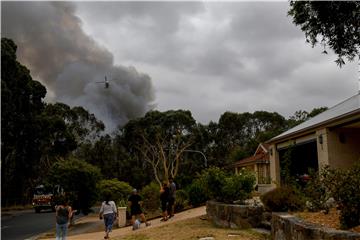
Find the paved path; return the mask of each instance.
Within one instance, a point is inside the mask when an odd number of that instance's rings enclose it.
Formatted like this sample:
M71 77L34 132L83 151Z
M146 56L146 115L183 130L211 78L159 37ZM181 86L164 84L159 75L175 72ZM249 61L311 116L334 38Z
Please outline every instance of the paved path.
M147 227L146 228L143 222L140 229L135 231L143 231L150 228L153 228L173 223L179 221L199 216L206 215L206 206L196 208L192 209L175 214L175 217L172 218L165 222L161 222L159 218L151 220L151 226ZM100 232L88 233L69 236L68 235L67 239L72 240L99 240L104 239L104 232L102 231ZM133 233L132 226L115 229L111 232L110 237L119 237ZM95 216L89 217L84 218L76 223L93 222L97 222L101 221L96 217ZM53 240L53 237L48 240Z

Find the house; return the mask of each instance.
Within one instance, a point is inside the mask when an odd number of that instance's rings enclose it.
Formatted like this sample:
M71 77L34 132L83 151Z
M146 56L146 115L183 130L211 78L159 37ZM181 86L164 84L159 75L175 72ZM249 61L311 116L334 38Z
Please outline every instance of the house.
M281 171L287 163L287 153L289 149L293 149L289 169L292 176L301 176L308 173L312 169L316 171L327 165L334 168L346 168L360 161L360 95L359 93L332 107L316 116L273 138L266 143L269 144L270 173L273 184L281 184L282 180L281 175Z
M251 171L255 172L256 179L256 183L258 187L258 191L262 193L263 192L267 191L270 186L271 188L270 182L271 184L270 171L269 151L269 147L266 143L262 143L260 144L259 144L255 152L252 156L242 159L234 163L233 166L235 170L235 174L239 173L241 169L245 168Z

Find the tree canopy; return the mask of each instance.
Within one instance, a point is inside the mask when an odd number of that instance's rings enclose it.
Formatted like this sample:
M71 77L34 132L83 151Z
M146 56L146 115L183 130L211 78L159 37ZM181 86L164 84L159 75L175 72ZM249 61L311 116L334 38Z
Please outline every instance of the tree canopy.
M2 177L2 205L25 203L31 199L32 190L34 186L40 183L53 164L61 159L65 159L81 145L88 141L95 141L104 127L103 123L99 121L82 107L70 107L64 103L46 104L43 100L46 94L46 89L40 82L33 80L28 69L17 61L16 56L17 46L11 39L1 38L1 66L2 70L1 83L1 112L1 155L2 165L1 169Z
M192 145L192 133L195 129L196 123L192 116L190 111L178 110L170 110L166 112L151 111L146 114L143 118L135 119L128 122L123 129L124 137L134 150L142 154L143 160L149 164L153 170L154 176L157 182L161 184L163 180L167 180L170 176L174 177L177 175L184 151Z
M290 1L290 9L288 14L292 16L295 24L300 26L306 37L306 41L310 43L314 47L319 42L324 45L324 53L327 53L325 47L328 46L338 55L338 59L335 61L340 67L345 64L344 57L351 61L357 56L359 57L360 51L360 1Z

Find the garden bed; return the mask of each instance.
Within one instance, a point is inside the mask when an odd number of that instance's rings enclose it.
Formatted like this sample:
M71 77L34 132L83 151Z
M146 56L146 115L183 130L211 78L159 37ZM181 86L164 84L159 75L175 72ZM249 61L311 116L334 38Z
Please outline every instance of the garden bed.
M322 213L324 212L304 212L296 213L295 215L300 218L304 219L306 221L313 223L318 224L325 227L332 228L340 230L340 223L339 218L340 216L338 210L335 209L335 208L331 208L328 214ZM348 230L349 231L360 233L360 225L358 226Z

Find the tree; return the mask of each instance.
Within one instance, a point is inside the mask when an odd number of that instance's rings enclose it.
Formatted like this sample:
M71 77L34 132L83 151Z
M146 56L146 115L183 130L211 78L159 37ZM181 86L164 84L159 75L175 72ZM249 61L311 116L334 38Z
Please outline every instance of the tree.
M90 208L96 201L98 197L97 192L97 183L101 180L101 175L100 170L96 167L83 161L74 158L70 158L60 161L56 162L51 168L49 172L48 179L49 183L53 185L58 185L62 186L65 192L71 195L75 195L77 200L74 204L74 208L82 211L86 214L88 213Z
M35 169L38 165L41 154L41 150L38 144L41 140L41 127L42 121L40 115L44 108L43 98L46 96L46 88L37 81L33 80L28 69L17 61L16 56L16 51L17 47L11 39L1 38L1 66L2 70L1 83L1 93L2 97L1 102L1 152L2 164L1 168L2 178L2 204L26 203L26 195L33 184L33 180L36 175Z
M359 56L360 46L360 1L290 1L290 11L287 13L293 17L293 21L296 25L300 25L303 32L305 32L306 40L308 42L314 47L319 41L324 45L324 53L327 53L325 47L328 46L338 55L338 59L335 61L340 67L345 64L344 57L351 61L357 56Z
M329 108L325 107L321 107L317 108L314 108L309 114L307 111L301 110L296 111L292 117L291 115L287 121L288 129L300 124L306 121L327 110Z
M61 158L65 158L81 144L90 139L95 139L104 128L103 123L98 121L94 116L81 107L71 108L65 104L60 103L50 104L45 104L43 100L46 94L46 89L40 82L33 80L28 69L17 61L16 56L17 46L11 39L1 38L1 65L2 69L1 84L2 99L1 104L1 128L2 132L1 145L2 166L1 170L2 176L2 204L28 203L34 186L43 180L43 176L47 173L52 164Z
M224 166L229 164L234 161L233 156L249 156L253 154L259 143L263 142L275 136L283 131L286 126L286 121L284 117L275 112L272 113L264 111L257 111L253 113L244 112L246 113L240 113L226 112L219 118L218 128L215 132L215 139L214 141L215 147L213 152L218 160L222 159L221 163L224 165L217 165L220 166Z
M67 131L73 136L77 143L81 144L87 141L93 141L99 138L101 133L105 128L103 122L96 119L95 115L88 112L87 110L80 106L77 106L72 108L67 105L63 103L56 103L54 104L47 104L45 110L45 115L53 117L57 117L61 119L66 123Z
M43 180L42 178L52 165L55 162L62 158L66 158L75 151L77 151L78 147L89 142L94 141L98 138L100 133L104 128L104 124L96 119L94 115L90 113L81 107L74 107L72 108L63 103L56 103L54 104L46 104L46 105L40 116L41 120L41 125L39 131L41 138L38 144L41 151L40 163L37 167L38 177L37 181L40 182Z
M142 118L129 121L123 128L123 136L128 144L128 149L131 151L136 151L140 153L146 163L150 165L153 171L156 180L160 185L163 180L167 180L170 176L174 178L177 175L184 151L189 148L193 142L192 133L195 126L195 121L192 116L190 111L178 110L171 110L166 112L152 111L149 112Z

